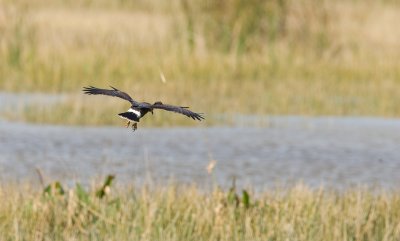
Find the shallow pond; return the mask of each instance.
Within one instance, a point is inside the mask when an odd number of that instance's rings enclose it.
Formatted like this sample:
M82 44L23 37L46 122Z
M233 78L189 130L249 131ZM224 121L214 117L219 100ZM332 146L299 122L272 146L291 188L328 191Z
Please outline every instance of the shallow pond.
M302 181L307 184L316 187L322 185L341 189L356 185L375 187L394 188L400 185L400 120L365 118L314 118L292 117L270 117L265 119L265 127L229 127L153 129L139 128L136 132L120 127L73 127L37 125L0 121L0 172L2 181L26 181L39 182L35 169L40 169L47 182L54 180L60 180L71 184L77 181L87 183L95 178L110 174L115 174L119 183L139 183L148 180L161 184L173 179L177 182L194 183L207 187L216 184L225 187L231 186L232 178L236 178L237 185L241 187L251 186L260 189ZM207 173L206 167L210 160L216 160L217 164L211 175Z

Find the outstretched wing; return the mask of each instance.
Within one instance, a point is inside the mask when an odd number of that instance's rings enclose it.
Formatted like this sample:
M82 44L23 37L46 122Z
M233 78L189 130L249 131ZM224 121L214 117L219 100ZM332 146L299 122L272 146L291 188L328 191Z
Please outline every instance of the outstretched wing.
M91 86L87 87L84 87L83 90L84 93L90 95L106 95L120 98L129 101L132 105L136 105L139 103L135 101L128 95L128 94L117 89L111 86L109 87L113 88L111 90L107 89L102 89Z
M199 120L200 121L204 118L202 113L197 113L193 112L188 109L190 107L183 107L170 105L162 104L161 102L157 102L149 107L156 109L161 109L165 110L182 114L195 120Z

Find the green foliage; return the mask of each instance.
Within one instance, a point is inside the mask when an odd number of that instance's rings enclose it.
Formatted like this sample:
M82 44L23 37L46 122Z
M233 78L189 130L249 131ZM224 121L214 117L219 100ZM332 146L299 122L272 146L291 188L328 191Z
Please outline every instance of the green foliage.
M90 203L90 199L89 195L81 185L82 184L77 183L76 186L75 191L80 202L87 204L89 204Z
M57 181L51 184L50 184L44 188L43 193L50 196L57 195L64 195L65 193L64 189L61 184L61 183Z
M229 191L228 190L227 199L228 204L233 205L237 207L240 203L240 200L238 195L237 194L235 189L231 187Z
M60 196L65 195L65 190L59 181L57 181L51 184L50 184L44 188L43 193L47 195L47 196L62 195ZM100 199L104 198L110 192L111 186L115 177L114 175L108 175L105 179L103 184L96 192L96 196ZM75 192L77 196L79 201L87 205L91 203L90 200L90 196L88 192L84 189L80 183L77 183L75 188Z
M105 197L110 190L111 185L115 177L114 175L108 175L105 180L105 181L103 185L100 189L96 191L96 196L100 198L101 198Z
M208 47L225 52L235 52L242 54L251 51L257 51L271 41L275 41L284 36L285 32L287 32L287 28L286 24L288 16L286 8L290 1L286 0L274 0L270 1L260 0L221 0L217 1L207 0L202 2L186 0L182 0L184 6L183 9L186 16L190 16L187 21L188 27L188 32L192 35L194 27L207 38ZM193 36L188 40L193 41Z
M242 203L245 208L249 208L250 206L250 197L249 193L245 190L243 190L242 193Z
M244 188L242 191L242 197L240 198L236 191L236 180L237 179L233 178L232 185L229 189L226 200L227 200L227 204L231 205L235 207L243 207L246 209L250 207L250 194Z

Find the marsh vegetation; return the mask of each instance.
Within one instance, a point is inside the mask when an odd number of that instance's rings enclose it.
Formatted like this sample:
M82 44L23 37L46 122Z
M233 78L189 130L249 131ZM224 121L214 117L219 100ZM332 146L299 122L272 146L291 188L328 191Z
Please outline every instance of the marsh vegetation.
M398 117L400 113L400 32L397 25L400 21L400 2L395 0L269 0L170 0L95 0L0 0L0 91L8 93L0 104L1 119L68 125L121 125L121 121L114 115L130 107L118 99L82 96L81 87L91 85L101 87L114 86L129 93L139 101L168 103L189 106L195 111L206 113L207 125L222 124L226 126L243 117L274 115L321 115ZM397 152L399 123L395 120L357 120L350 123L335 129L329 120L327 126L318 120L313 124L303 122L295 128L286 128L240 129L147 129L134 135L116 128L60 127L0 122L0 166L1 170L0 201L0 240L333 240L400 240L400 191L396 189L399 165ZM340 190L299 184L260 191L260 187L230 189L219 180L235 172L260 179L261 185L273 182L271 173L287 179L303 175L317 177L313 183L323 180L336 183ZM204 177L211 188L205 190L202 186L162 181L164 185L153 185L142 182L137 186L122 181L123 175L142 174L146 167L140 154L154 151L161 179L178 167L182 177ZM154 116L143 121L142 126L193 125L190 119L157 111ZM102 184L86 185L88 174L95 177L100 171L120 171L121 182L117 186L111 185L112 178ZM41 165L49 174L50 184L41 179L42 186L21 181ZM204 170L207 160L229 168L220 171L218 180ZM44 101L33 102L28 94L45 95ZM71 182L76 169L87 179ZM354 181L370 185L366 188L347 186ZM21 101L16 104L4 104L6 99ZM13 97L11 93L18 93L26 97ZM266 120L262 127L275 124ZM382 185L375 189L370 187L377 183Z
M88 191L80 185L69 189L59 189L63 186L57 183L43 191L28 187L16 189L10 186L0 188L1 207L0 230L2 239L7 240L144 240L328 240L397 240L400 235L400 196L398 192L385 193L381 192L375 193L361 189L348 190L342 194L322 189L310 189L301 184L288 189L275 189L255 196L252 192L237 190L224 191L217 188L209 193L205 193L194 186L180 186L172 183L164 188L145 186L141 188L108 188L105 196L100 196L95 187Z
M121 103L79 97L81 87L85 85L105 86L112 85L131 93L137 99L151 102L159 100L168 103L184 104L212 115L216 113L247 113L266 114L398 116L400 65L400 33L397 29L400 13L400 4L396 1L358 1L276 0L272 1L252 0L248 1L238 0L208 1L174 0L167 3L158 0L146 1L50 1L2 0L0 6L0 88L5 91L69 93L74 95L55 109L38 106L26 107L29 111L22 110L13 117L31 121L76 124L118 124L118 120L108 119L108 113L117 108L127 108ZM94 103L101 104L103 108L91 108ZM62 113L71 113L66 119Z

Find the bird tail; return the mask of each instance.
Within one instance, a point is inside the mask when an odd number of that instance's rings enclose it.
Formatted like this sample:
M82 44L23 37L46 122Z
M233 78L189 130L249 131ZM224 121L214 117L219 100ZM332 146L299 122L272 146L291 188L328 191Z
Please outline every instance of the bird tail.
M134 121L139 122L139 118L132 112L122 112L124 113L120 113L117 115L124 119L131 121Z

